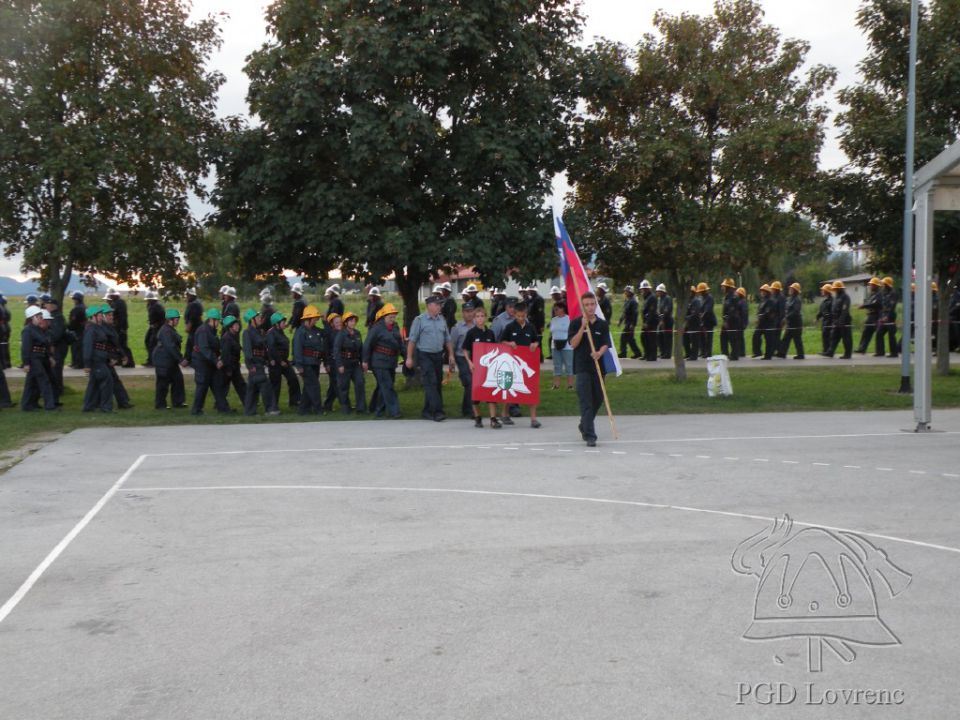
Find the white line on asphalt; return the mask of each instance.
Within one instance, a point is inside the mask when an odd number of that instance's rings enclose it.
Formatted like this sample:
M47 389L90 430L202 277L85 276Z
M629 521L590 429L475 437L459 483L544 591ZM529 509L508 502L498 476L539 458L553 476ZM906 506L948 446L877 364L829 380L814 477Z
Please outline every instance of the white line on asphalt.
M201 492L205 491L284 490L355 491L378 492L402 492L475 495L557 500L619 505L679 511L772 522L775 518L758 515L685 506L624 500L570 496L467 489L400 487L309 485L232 485L228 486L135 487L129 490L139 492ZM837 532L850 532L869 537L960 554L960 548L852 529L794 520L793 525L808 527L816 527Z
M753 458L754 463L755 462L759 462L764 463L769 462L769 459L765 458Z
M879 471L888 472L893 471L893 468L885 467L877 467L876 470Z
M669 454L669 457L676 458L681 458L685 457L681 454L671 453L673 454Z
M594 450L588 449L583 452L590 453L596 453L598 454L602 451L598 450Z
M737 461L741 458L737 457L724 457L723 459L727 461Z
M856 470L862 469L862 467L858 465L844 465L843 468L848 469L858 469Z
M947 473L943 473L944 478L945 477L954 478L960 478L960 474Z
M0 624L21 601L45 572L79 534L94 518L126 481L138 468L147 456L142 454L128 468L114 484L86 514L49 553L17 590L0 608Z
M925 475L927 471L917 470L909 470L909 474Z
M699 459L711 459L711 456L707 455L697 455L696 458Z
M612 451L611 454L616 455L625 455L628 453L621 451Z
M905 433L900 431L887 433L834 434L781 436L734 436L712 437L668 438L616 441L618 445L633 444L664 444L772 440L791 440L839 439L881 437L918 438L941 438L951 435L959 435L960 431L945 431L936 435ZM190 452L152 453L148 457L178 457L265 454L314 453L370 451L387 451L449 449L449 445L405 445L401 446L364 446L268 449L251 449L220 451L205 450ZM548 444L555 445L578 445L579 441L557 441ZM542 443L520 443L525 446L542 444ZM463 448L481 447L467 444Z
M817 462L813 462L812 465L817 466L824 467L828 467L832 465L829 463Z
M558 452L565 453L567 453L574 452L570 449L564 449L560 448L562 449L558 449Z
M517 447L504 447L501 449L508 451L516 451L520 449Z
M643 452L639 452L638 455L643 456L651 457L655 456L655 453Z
M799 461L787 460L780 461L784 464L796 465L799 464Z

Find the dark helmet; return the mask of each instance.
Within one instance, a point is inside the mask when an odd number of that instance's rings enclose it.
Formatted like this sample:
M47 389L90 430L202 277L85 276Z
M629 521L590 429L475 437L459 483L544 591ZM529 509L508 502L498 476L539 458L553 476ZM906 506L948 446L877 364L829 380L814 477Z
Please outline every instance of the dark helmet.
M72 293L71 298L75 301L81 301L85 298L83 293L79 291L76 291Z
M33 293L31 293L25 296L25 303L30 304L36 304L39 299L37 295Z
M43 293L40 297L39 299L42 304L45 304L50 302L53 300L52 296L48 293Z

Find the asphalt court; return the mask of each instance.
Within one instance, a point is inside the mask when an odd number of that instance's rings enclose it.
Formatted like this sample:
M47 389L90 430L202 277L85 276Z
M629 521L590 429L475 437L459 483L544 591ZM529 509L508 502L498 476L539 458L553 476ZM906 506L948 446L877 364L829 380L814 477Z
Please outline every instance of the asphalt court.
M79 431L38 453L0 478L0 718L554 718L955 717L951 680L960 660L956 588L960 583L960 531L956 528L960 475L960 412L937 412L931 435L905 434L911 415L900 412L620 418L618 443L601 423L601 444L592 451L576 439L575 418L547 418L543 429L476 430L466 421L140 429ZM850 584L857 619L832 617L847 643L812 641L798 613L789 617L790 636L762 641L742 638L767 608L755 576L735 572L731 561L739 544L785 513L794 518L793 535L820 526L821 539L854 530L894 563L869 586ZM877 648L856 627L883 625L899 643ZM812 672L811 656L818 647L823 666Z

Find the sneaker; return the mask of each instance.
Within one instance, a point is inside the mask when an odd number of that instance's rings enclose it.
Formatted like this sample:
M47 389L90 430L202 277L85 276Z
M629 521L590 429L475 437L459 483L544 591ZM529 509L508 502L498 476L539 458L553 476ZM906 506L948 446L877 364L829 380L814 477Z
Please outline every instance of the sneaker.
M537 420L531 420L530 426L534 429L538 429L542 427L542 424Z
M474 420L474 426L478 428L483 428L483 422L481 417L477 416Z
M282 412L278 410L271 410L264 413L268 416L279 416Z
M502 424L498 418L494 417L490 421L490 427L493 429L502 429Z
M502 424L505 425L509 425L511 426L515 424L513 420L513 419L508 416L504 416L502 419Z
M597 443L596 439L589 439L586 441L587 447L596 447Z

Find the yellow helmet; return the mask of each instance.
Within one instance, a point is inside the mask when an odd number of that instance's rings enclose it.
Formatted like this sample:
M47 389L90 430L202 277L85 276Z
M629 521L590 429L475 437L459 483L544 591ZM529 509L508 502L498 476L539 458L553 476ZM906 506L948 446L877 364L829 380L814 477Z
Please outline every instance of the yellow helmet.
M327 323L332 323L335 319L339 319L341 317L339 314L335 313L331 313L329 314L328 314L326 318L325 317Z
M892 277L888 276L882 279L882 284L885 286L889 288L893 288L894 284L894 281Z
M841 289L845 289L845 286L843 282L839 280L838 280L833 283L833 289L836 290Z
M770 284L770 288L771 290L775 290L782 291L782 285L780 281L779 280L775 280Z
M830 293L833 289L833 283L827 282L822 285L821 289L821 293L824 294Z
M349 311L348 311L343 314L342 318L344 325L351 319L359 319L357 315Z
M317 318L321 318L322 315L319 309L314 305L307 305L304 309L301 319L305 320Z
M729 278L722 280L721 287L728 288L737 288L732 278Z
M793 282L789 287L794 290L798 292L798 293L801 292L801 285L797 282Z
M765 283L760 286L759 291L762 292L770 292L771 290L770 286Z
M742 298L746 298L747 294L746 289L742 287L738 287L736 290L736 294Z
M394 305L390 303L386 303L380 310L378 310L375 316L375 320L378 321L384 317L388 315L397 315L398 311Z
M938 292L938 283L935 281L931 281L931 288L934 292Z
M878 278L877 277L873 277L869 280L868 285L876 287L880 287L882 285L882 281Z
M696 290L696 292L700 293L701 292L706 292L710 290L709 285L705 282L701 282L697 285Z

